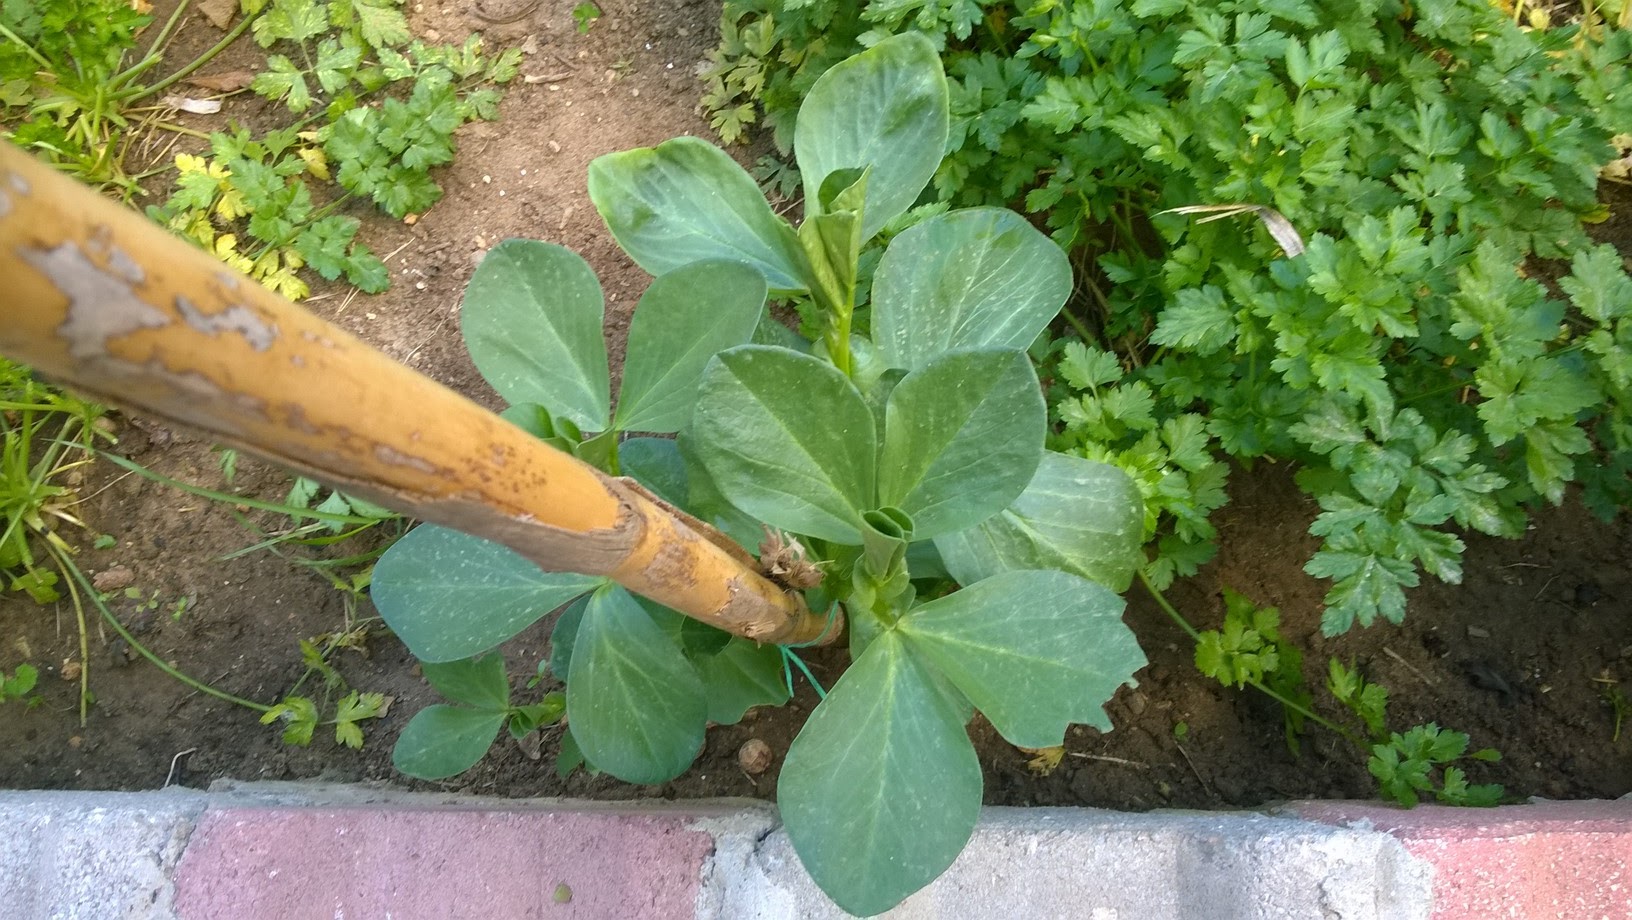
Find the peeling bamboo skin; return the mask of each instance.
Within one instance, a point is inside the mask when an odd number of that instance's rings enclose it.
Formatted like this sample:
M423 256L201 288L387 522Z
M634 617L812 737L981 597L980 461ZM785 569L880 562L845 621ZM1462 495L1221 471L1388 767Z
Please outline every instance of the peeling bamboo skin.
M773 642L814 641L828 624L805 609L803 603L643 498L350 335L270 292L122 206L97 195L6 143L0 146L0 351L100 400L180 422L251 453L402 512L505 544L544 568L611 576L635 592L738 635Z

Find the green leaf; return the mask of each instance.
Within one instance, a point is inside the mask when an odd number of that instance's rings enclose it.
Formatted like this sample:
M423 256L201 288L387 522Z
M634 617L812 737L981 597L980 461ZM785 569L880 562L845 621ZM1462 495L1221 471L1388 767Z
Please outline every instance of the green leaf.
M775 346L746 345L720 353L705 370L694 421L697 454L719 491L735 506L774 527L852 546L860 542L861 513L872 506L876 445L873 418L862 396L842 373L824 361Z
M332 94L344 88L349 82L352 74L361 61L362 49L353 45L343 46L338 42L331 39L320 43L314 75L325 92Z
M983 345L1027 349L1062 308L1072 290L1072 270L1063 250L1017 214L997 207L951 211L910 227L895 238L881 259L873 284L873 340L889 366L915 370L946 351Z
M737 724L751 707L764 705L780 705L788 701L789 695L783 673L784 666L781 653L775 645L761 645L740 637L733 637L725 648L714 654L700 658L696 662L706 692L709 722L724 725Z
M1120 621L1124 603L1113 591L1066 572L1005 572L913 609L901 619L897 630L910 649L932 662L992 723L1007 741L1018 746L1040 748L1062 744L1067 724L1081 722L1108 732L1112 727L1102 705L1147 662L1131 631Z
M356 0L351 4L356 14L359 33L368 44L376 49L404 44L412 39L405 16L388 2L369 2L365 0Z
M789 749L778 783L778 803L791 843L814 880L841 908L858 915L872 915L887 910L940 875L964 848L978 820L982 787L979 763L964 727L964 713L895 632L880 634L819 705Z
M726 153L698 138L680 137L656 146L600 156L590 164L588 186L590 198L620 246L645 270L656 276L705 258L748 262L764 274L772 291L805 291L809 272L802 249L793 229L772 211L753 179Z
M490 653L479 657L441 663L422 662L422 670L427 681L446 699L479 710L506 712L509 707L510 692L502 655Z
M819 193L830 172L871 167L863 216L862 240L870 239L891 220L911 207L936 171L946 149L949 130L948 86L934 45L922 34L910 33L892 37L832 67L814 83L801 106L794 130L794 149L804 184L807 218L823 213Z
M303 72L284 55L270 55L267 59L267 69L256 76L251 85L254 92L272 101L284 101L291 112L300 112L311 106L312 97Z
M604 305L600 284L585 260L563 247L538 241L511 239L491 249L473 274L464 296L461 327L471 357L488 382L510 403L536 403L592 432L606 429L609 412L609 374L603 334Z
M404 728L393 750L392 761L397 770L411 777L426 780L439 780L464 772L481 760L498 735L506 717L505 713L436 704L418 712Z
M934 544L953 579L967 586L1004 571L1050 569L1072 572L1119 592L1126 591L1143 558L1141 551L1143 500L1131 479L1117 467L1045 450L1034 478L1008 508L973 528L936 537Z
M339 215L332 215L313 222L303 229L295 241L295 247L307 264L328 280L335 280L346 270L348 261L348 250L359 228L357 219Z
M1022 350L985 348L946 353L903 378L890 394L885 411L884 440L881 454L877 505L898 507L913 519L915 539L925 539L971 527L1002 510L1023 492L1040 462L1047 412L1033 366Z
M614 426L620 430L675 432L690 422L703 369L716 353L750 340L763 310L767 290L764 277L749 264L709 259L678 268L655 279L640 300L630 323L624 369Z
M325 15L315 0L278 0L253 23L253 31L257 44L267 48L279 39L300 43L323 33L329 27Z
M701 749L708 711L702 683L695 668L635 598L620 586L607 585L593 593L574 642L566 706L572 733L587 759L600 769L630 783L659 783L685 771Z
M1208 285L1201 288L1185 288L1176 293L1173 305L1164 311L1149 339L1155 344L1192 350L1199 355L1209 355L1222 349L1236 337L1234 314L1221 289Z
M853 310L856 300L857 272L862 241L860 234L861 225L856 212L843 211L808 217L799 228L797 235L806 253L810 269L810 286L813 297L831 316L846 316ZM857 185L865 185L865 178Z
M570 667L573 648L576 643L576 637L591 596L587 594L577 599L563 609L551 631L548 669L555 678L564 683L570 683Z
M634 478L643 486L671 504L681 508L688 507L688 493L686 469L676 440L664 438L636 437L625 440L619 445L619 461L622 474Z
M433 525L421 525L394 543L375 565L370 594L381 616L416 657L427 662L453 661L477 655L504 642L551 611L604 582L602 578L569 573L551 573L498 544Z
M1612 245L1604 244L1590 250L1576 253L1571 264L1571 274L1559 280L1559 285L1569 296L1572 302L1584 315L1598 323L1606 323L1632 313L1632 284L1619 253Z

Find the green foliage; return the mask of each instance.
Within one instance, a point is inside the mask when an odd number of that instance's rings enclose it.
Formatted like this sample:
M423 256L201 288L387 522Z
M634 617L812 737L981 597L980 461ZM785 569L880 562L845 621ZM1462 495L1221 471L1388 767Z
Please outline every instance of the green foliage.
M1201 672L1227 686L1243 687L1246 683L1262 681L1292 663L1292 655L1283 656L1283 650L1290 650L1279 631L1279 610L1273 607L1259 607L1239 594L1226 589L1225 596L1227 611L1222 631L1203 631L1195 651L1195 664Z
M367 198L396 219L428 210L443 194L429 172L454 158L453 131L470 120L496 118L499 86L514 78L520 64L518 48L490 57L475 34L462 45L434 46L411 40L395 0L340 0L321 6L314 0L272 0L252 21L260 45L289 51L271 54L250 89L299 116L318 108L295 127L277 129L255 138L244 128L211 133L208 156L177 155L178 183L168 200L148 214L293 301L308 296L309 287L298 271L307 266L329 281L343 279L370 294L385 290L389 270L357 239L359 219L336 211L354 196Z
M1469 740L1466 734L1440 729L1434 722L1413 727L1404 734L1392 733L1387 742L1375 745L1367 768L1378 780L1384 796L1407 806L1418 804L1420 793L1431 792L1442 804L1487 807L1498 804L1503 793L1502 786L1491 784L1470 785L1463 770L1451 765L1466 753ZM1499 759L1499 754L1489 748L1468 755L1477 760L1491 761ZM1441 783L1436 787L1431 772L1437 767L1443 767Z
M75 552L59 531L59 523L82 526L72 509L78 498L68 481L71 473L86 462L99 443L113 439L99 423L106 409L58 390L35 378L28 368L0 358L0 516L0 575L6 590L24 592L42 606L60 600L61 563Z
M1411 727L1403 734L1387 730L1388 690L1334 658L1329 660L1326 688L1333 698L1361 721L1361 734L1316 715L1311 707L1313 700L1302 675L1302 653L1279 633L1279 610L1271 607L1259 607L1247 598L1225 588L1227 610L1223 630L1197 633L1195 659L1198 669L1229 687L1255 686L1283 704L1288 743L1294 755L1298 754L1298 736L1309 719L1343 736L1368 758L1368 769L1377 780L1383 797L1410 807L1418 803L1421 793L1430 792L1441 803L1462 806L1491 806L1499 803L1504 789L1497 784L1469 785L1465 771L1453 765L1464 756L1470 739L1465 734L1441 729L1433 723ZM1501 759L1495 749L1483 749L1467 756L1486 763Z
M580 35L587 35L594 24L602 16L602 11L596 3L586 0L572 7L571 13L576 29Z
M1274 607L1260 607L1251 600L1225 587L1226 614L1222 630L1200 632L1193 658L1199 671L1225 685L1241 688L1250 683L1263 688L1282 703L1287 744L1295 753L1312 697L1302 676L1302 652L1280 634L1280 611Z
M9 676L0 670L0 704L10 701L26 701L37 683L38 671L34 666L25 663L17 665Z
M518 741L540 728L559 722L566 710L565 700L559 692L546 693L538 702L520 706L512 704L510 688L502 657L494 653L474 658L442 663L426 663L423 668L426 679L450 704L437 704L418 712L404 729L393 752L393 764L403 773L420 779L437 780L461 773L479 761L503 729Z
M123 163L124 134L129 125L122 102L135 96L126 86L150 61L126 68L126 57L136 48L137 34L153 20L123 0L40 0L33 2L0 3L0 111L5 125L0 135L93 184L115 187L127 195L135 192L135 179L126 174Z
M1072 289L1066 256L1021 218L995 209L908 214L942 157L948 97L932 46L918 37L889 39L828 72L807 101L797 137L808 205L797 229L771 210L750 175L719 149L693 138L607 156L591 164L590 195L616 240L656 278L634 311L618 408L611 412L599 285L580 258L549 244L511 240L489 253L468 288L462 314L467 345L478 368L511 404L505 417L606 471L625 473L700 521L760 550L762 567L817 611L843 608L855 664L839 678L788 751L778 790L792 843L816 881L847 911L882 912L937 877L966 845L981 804L981 772L965 727L977 708L1015 745L1057 746L1073 721L1109 728L1102 705L1144 662L1111 586L1125 588L1140 560L1137 488L1113 467L1044 450L1048 410L1027 352ZM557 772L584 765L633 782L662 782L691 764L709 721L735 721L749 707L788 699L797 651L729 637L600 579L540 571L502 547L425 526L395 545L376 568L374 599L386 622L427 662L483 652L566 603L553 627L547 673L565 683L567 722ZM492 741L505 714L501 668L484 700L421 712L397 747L399 768L437 776L469 766ZM804 302L817 341L808 341L766 320L766 292ZM872 337L860 334L856 308L868 291ZM626 437L630 428L679 435L678 440ZM888 224L882 256L866 254Z
M1216 534L1206 518L1224 500L1222 454L1247 463L1262 456L1296 462L1324 513L1314 531L1325 542L1308 571L1333 582L1322 627L1329 634L1404 615L1404 593L1424 572L1455 583L1463 544L1448 527L1505 535L1519 531L1527 504L1561 501L1568 483L1581 480L1588 505L1607 517L1632 499L1626 313L1632 283L1614 250L1589 245L1582 223L1606 216L1595 195L1597 166L1613 157L1610 138L1632 125L1632 98L1625 93L1632 32L1608 27L1590 10L1572 26L1520 22L1485 0L1399 0L1084 3L939 0L929 3L729 0L704 102L728 143L759 123L785 155L802 126L797 107L834 63L894 32L921 32L943 51L952 117L948 156L935 173L935 195L954 207L1022 201L1088 271L1071 323L1080 341L1043 352L1060 429L1050 446L1124 468L1146 496L1146 530L1156 549L1146 576L1161 584L1205 561ZM1528 275L1536 260L1569 259L1569 271L1553 289ZM1244 206L1203 219L1174 210L1197 206Z
M383 694L352 691L336 702L333 718L324 723L317 705L308 697L289 695L263 714L260 721L265 725L280 721L284 724L281 737L284 743L304 747L311 743L316 729L320 724L333 724L336 742L352 749L360 749L364 743L363 733L358 723L366 719L378 718L383 714L388 702Z

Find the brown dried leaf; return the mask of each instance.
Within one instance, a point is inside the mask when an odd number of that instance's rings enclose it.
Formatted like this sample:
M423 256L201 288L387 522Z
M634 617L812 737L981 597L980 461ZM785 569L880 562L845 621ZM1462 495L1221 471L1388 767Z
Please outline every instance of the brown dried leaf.
M1177 207L1160 212L1160 214L1175 213L1187 215L1205 214L1197 223L1205 223L1247 213L1256 214L1288 258L1294 258L1302 254L1306 248L1301 236L1289 220L1279 212L1269 207L1253 204L1221 204L1217 205L1193 205Z
M219 100L211 99L198 99L173 95L167 95L161 98L162 104L181 111L193 114L215 114L220 112L222 105Z
M197 7L216 29L225 31L229 26L233 17L239 6L239 0L201 0Z
M1035 776L1048 776L1060 765L1066 752L1063 745L1038 749L1020 747L1021 751L1033 755L1027 764L1028 768Z
M769 575L784 586L798 590L813 588L822 581L823 574L819 566L808 559L807 551L799 541L767 526L763 529L766 535L759 548L760 564Z
M189 78L184 82L213 92L224 93L233 93L248 87L256 77L252 72L239 70L207 75L196 75Z

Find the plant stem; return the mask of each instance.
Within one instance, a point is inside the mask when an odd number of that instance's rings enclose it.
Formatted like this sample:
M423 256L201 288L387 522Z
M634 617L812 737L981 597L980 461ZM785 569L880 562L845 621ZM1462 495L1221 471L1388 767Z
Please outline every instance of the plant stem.
M0 36L5 38L19 47L43 69L50 70L52 65L46 58L14 32L0 23Z
M1366 745L1349 730L1322 717L1305 707L1294 702L1255 679L1248 679L1247 684L1271 697L1283 706L1328 729L1364 749ZM1165 597L1154 585L1142 568L1138 573L1140 581L1162 610L1194 641L1199 643L1201 634Z
M89 682L90 663L89 657L88 625L85 617L82 599L74 575L80 574L77 567L61 549L49 542L45 545L56 561L59 571L71 576L66 579L71 601L75 611L79 638L80 668L80 690L79 711L81 728L85 727L88 721L88 708L90 699Z
M1079 318L1068 308L1062 308L1060 315L1064 317L1069 324L1085 343L1092 343L1097 341L1083 321Z
M348 524L362 524L379 520L358 515L326 512L313 509L259 500L248 497L198 487L160 474L122 456L97 449L96 455L114 464L158 483L178 489L189 494L235 506L240 505L255 509L275 512L297 519L308 518L321 521Z
M166 21L160 32L148 47L148 52L135 64L123 71L114 75L108 82L108 87L116 91L153 66L162 59L163 50L176 26L188 7L190 0L180 0L171 15Z
M196 59L157 83L147 87L137 87L124 90L114 97L118 102L129 103L143 99L160 92L181 81L206 64L237 40L262 13L242 18L238 24L213 46ZM270 9L272 5L268 4L263 10Z
M103 602L81 570L71 562L59 556L59 564L64 564L74 580L80 584L111 628L131 647L166 674L198 691L225 701L264 713L270 711L273 707L251 701L212 687L174 668L138 641L113 614Z

